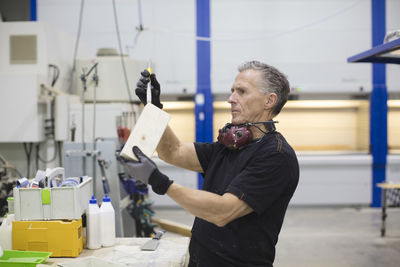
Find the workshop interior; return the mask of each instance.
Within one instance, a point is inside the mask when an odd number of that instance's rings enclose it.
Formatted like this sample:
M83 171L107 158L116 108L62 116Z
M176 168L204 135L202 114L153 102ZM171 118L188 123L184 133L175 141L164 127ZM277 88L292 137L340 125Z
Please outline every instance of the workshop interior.
M0 229L2 252L0 266L10 266L12 259L35 259L34 265L69 266L142 266L158 258L154 266L185 266L193 217L168 197L155 194L149 186L127 175L117 156L129 139L144 109L134 91L143 70L150 69L160 82L163 110L170 115L169 125L182 142L216 142L219 130L231 119L231 107L227 101L240 62L258 60L276 67L287 75L291 88L288 102L276 118L276 126L295 150L300 166L299 184L289 206L277 248L275 266L398 266L400 257L400 191L400 1L394 0L279 0L189 0L1 0L0 5ZM200 190L204 181L201 174L173 166L159 159L155 150L151 158L161 171L181 185ZM87 240L86 233L100 226L100 213L110 217L100 235L105 240ZM159 125L151 120L143 122L148 135ZM158 250L158 254L149 254L147 250Z

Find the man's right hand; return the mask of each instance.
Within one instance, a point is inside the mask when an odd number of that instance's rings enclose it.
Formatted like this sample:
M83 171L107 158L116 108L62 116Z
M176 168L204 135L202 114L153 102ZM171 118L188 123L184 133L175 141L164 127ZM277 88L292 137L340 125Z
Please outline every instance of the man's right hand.
M162 195L166 193L169 187L173 182L164 174L159 171L155 163L148 157L136 146L132 147L132 151L139 160L128 160L124 159L117 153L117 158L123 166L125 171L129 176L146 184L150 184L154 192L158 194Z
M151 103L161 109L163 108L163 104L160 101L160 85L157 80L155 74L151 74L147 71L149 70L143 70L145 71L141 72L141 77L137 83L135 92L136 94L139 98L141 102L145 105L147 104L147 86L150 81L151 84Z

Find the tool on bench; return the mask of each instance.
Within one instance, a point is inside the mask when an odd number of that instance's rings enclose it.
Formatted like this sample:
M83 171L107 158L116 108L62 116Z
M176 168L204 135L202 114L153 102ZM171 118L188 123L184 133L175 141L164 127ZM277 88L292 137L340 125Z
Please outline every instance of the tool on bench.
M154 237L149 241L147 241L143 246L142 244L141 250L149 251L153 251L156 250L159 244L160 240L162 236L165 232L166 231L160 230L162 231L158 231Z

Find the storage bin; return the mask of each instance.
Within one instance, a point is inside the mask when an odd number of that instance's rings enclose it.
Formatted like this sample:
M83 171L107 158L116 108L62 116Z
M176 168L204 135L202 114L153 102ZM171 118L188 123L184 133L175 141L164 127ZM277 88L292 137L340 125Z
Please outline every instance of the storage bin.
M72 220L80 219L82 214L86 211L89 201L93 193L92 178L85 176L80 184L76 186L57 187L47 188L13 188L15 220L17 221L30 220L61 220L65 219Z
M77 257L83 249L82 220L63 221L59 220L51 221L14 221L12 228L12 246L14 250L31 251L41 251L52 252L51 257Z

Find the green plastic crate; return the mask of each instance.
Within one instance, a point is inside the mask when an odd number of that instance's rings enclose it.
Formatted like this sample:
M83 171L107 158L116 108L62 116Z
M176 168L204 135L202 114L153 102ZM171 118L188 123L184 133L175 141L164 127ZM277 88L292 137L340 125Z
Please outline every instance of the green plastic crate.
M44 252L26 251L8 250L4 250L3 256L1 257L0 258L0 266L15 267L36 267L37 264L44 263L48 257L53 253L51 252Z

